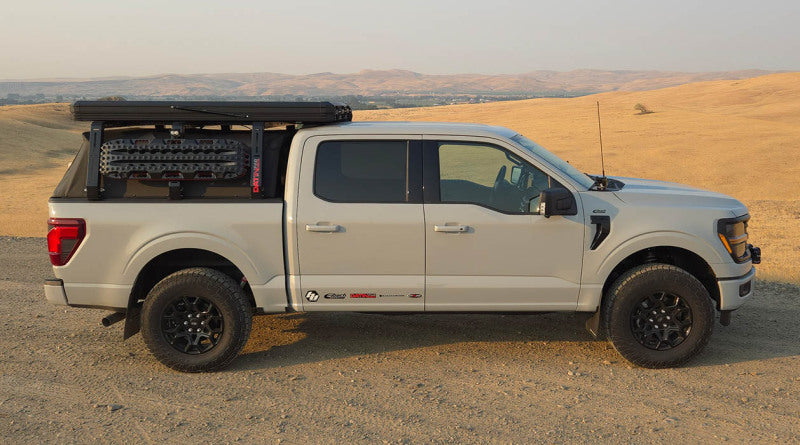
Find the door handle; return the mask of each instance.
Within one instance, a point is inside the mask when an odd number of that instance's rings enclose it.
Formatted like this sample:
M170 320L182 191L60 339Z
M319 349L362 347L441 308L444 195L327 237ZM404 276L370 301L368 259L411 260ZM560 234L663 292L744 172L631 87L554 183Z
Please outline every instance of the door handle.
M305 226L306 231L313 232L328 232L328 233L340 231L340 226L336 225L315 225L309 224Z
M465 225L434 225L434 232L453 233L463 233L469 231L469 226Z

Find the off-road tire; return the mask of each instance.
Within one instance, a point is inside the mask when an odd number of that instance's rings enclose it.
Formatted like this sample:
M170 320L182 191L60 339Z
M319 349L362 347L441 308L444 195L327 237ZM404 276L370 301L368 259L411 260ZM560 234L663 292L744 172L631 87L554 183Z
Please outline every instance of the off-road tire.
M666 368L679 366L687 362L701 352L708 342L712 333L714 321L714 306L707 290L698 279L686 271L673 265L657 263L650 263L633 268L618 278L608 291L604 299L602 310L602 327L616 350L627 360L636 365L647 368ZM663 293L679 297L683 306L688 307L691 320L690 326L683 340L674 346L664 345L665 350L657 350L647 346L635 336L635 319L644 299L652 295L662 296Z
M218 370L230 364L247 342L252 324L252 310L248 298L235 280L227 275L217 270L208 268L191 268L178 271L168 276L155 285L145 299L141 313L142 333L145 344L151 352L161 363L175 370L186 372L204 372ZM206 351L195 351L188 353L180 351L168 341L163 317L185 298L194 299L199 298L212 305L221 321L216 343Z

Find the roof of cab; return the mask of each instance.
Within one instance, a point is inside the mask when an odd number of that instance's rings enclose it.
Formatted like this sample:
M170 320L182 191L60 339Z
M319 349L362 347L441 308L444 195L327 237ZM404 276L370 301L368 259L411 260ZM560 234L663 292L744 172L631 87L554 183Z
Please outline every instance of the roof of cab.
M377 121L356 121L308 127L301 130L308 136L314 134L325 135L342 134L365 135L369 134L382 135L434 135L465 136L479 136L509 138L519 133L504 127L481 124L440 122Z

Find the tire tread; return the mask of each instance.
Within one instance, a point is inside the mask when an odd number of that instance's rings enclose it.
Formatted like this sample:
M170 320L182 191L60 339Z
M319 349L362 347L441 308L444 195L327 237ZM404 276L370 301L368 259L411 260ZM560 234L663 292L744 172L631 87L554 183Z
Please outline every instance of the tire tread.
M236 357L248 340L252 325L252 309L248 298L235 280L229 276L218 270L204 267L194 267L180 270L168 276L155 285L148 294L145 300L142 313L142 331L144 342L153 355L166 366L179 371L192 373L213 371L221 369L229 365ZM199 280L216 287L227 296L233 307L235 315L243 315L237 324L226 320L226 326L230 325L237 332L233 332L233 341L227 351L208 363L189 363L181 358L169 344L159 341L153 335L153 327L149 316L153 304L169 287L182 283L195 283Z
M601 326L614 347L625 359L638 366L646 368L665 368L681 366L701 352L709 342L713 330L714 318L714 310L711 299L707 291L700 281L688 272L676 266L662 263L647 263L633 268L619 277L611 287L603 301L602 310ZM693 307L693 331L699 336L690 350L684 352L681 356L667 359L655 359L642 353L643 346L633 339L621 338L612 334L612 326L614 311L618 300L625 297L626 289L638 281L650 279L658 279L663 279L667 277L675 280L681 285L694 289L700 296L700 307ZM695 329L703 329L697 333ZM623 323L630 323L627 319Z

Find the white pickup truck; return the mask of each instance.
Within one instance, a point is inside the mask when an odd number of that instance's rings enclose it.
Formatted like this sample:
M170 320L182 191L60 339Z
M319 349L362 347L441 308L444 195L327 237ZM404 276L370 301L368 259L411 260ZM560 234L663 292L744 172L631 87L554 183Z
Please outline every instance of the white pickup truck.
M585 175L521 134L502 127L452 123L352 122L349 107L325 103L191 102L79 102L73 105L74 118L93 122L82 147L49 202L48 248L56 278L45 280L45 297L54 304L113 310L103 324L125 320L125 339L139 331L155 357L171 368L190 372L216 370L232 362L249 337L252 315L297 311L420 312L505 312L578 311L588 313L587 329L606 336L625 359L644 368L683 365L708 343L717 310L722 324L751 296L760 250L747 243L748 208L732 197L672 183L628 178L602 178Z

